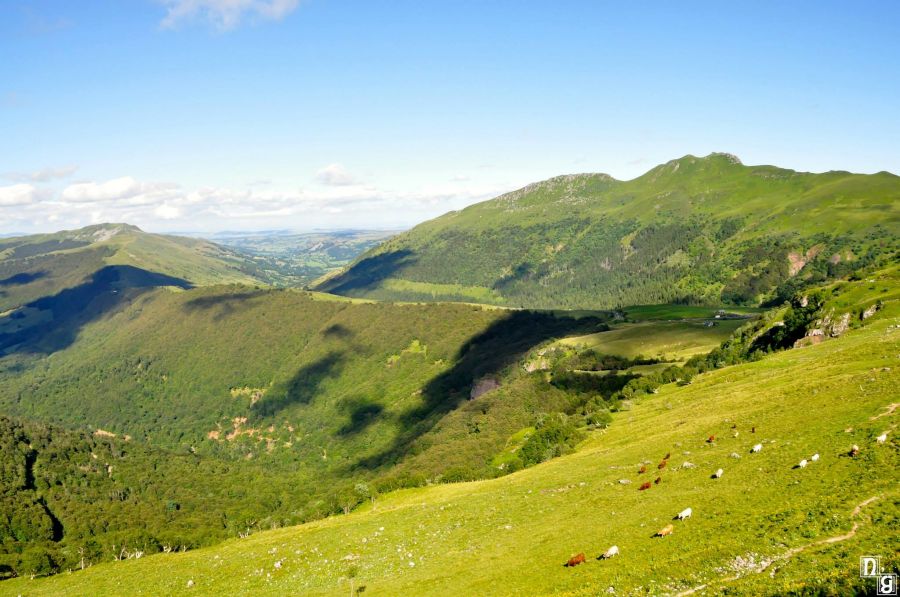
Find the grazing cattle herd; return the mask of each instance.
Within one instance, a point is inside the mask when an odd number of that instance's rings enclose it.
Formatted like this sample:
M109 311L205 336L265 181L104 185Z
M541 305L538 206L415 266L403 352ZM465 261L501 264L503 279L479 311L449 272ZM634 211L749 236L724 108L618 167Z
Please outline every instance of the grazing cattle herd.
M600 560L606 560L620 554L618 545L613 545L596 558ZM574 567L586 561L585 553L581 552L566 561L565 567ZM792 468L797 469L806 468L810 462L818 462L820 458L819 453L815 453L808 460L805 458ZM653 537L665 537L673 534L675 528L673 524L668 524L653 535ZM692 517L693 512L690 506L677 514L673 520L682 521ZM653 484L659 485L663 479L659 475L652 484L648 481L641 484L637 490L642 491L650 489ZM672 453L667 453L657 467L660 471L665 469ZM860 451L859 446L854 444L847 455L853 457L859 455ZM888 431L874 438L878 444L886 443ZM755 454L761 452L763 447L760 442L752 446L750 452ZM697 466L685 460L680 469L693 469ZM712 478L721 478L724 470L720 468L713 473ZM713 444L716 440L716 435L711 435L706 439L706 443ZM639 469L638 474L646 473L647 467L643 463ZM627 480L619 480L620 484L631 483ZM751 434L756 432L755 426L751 428ZM738 437L736 430L732 436ZM737 425L733 424L731 428L736 429Z

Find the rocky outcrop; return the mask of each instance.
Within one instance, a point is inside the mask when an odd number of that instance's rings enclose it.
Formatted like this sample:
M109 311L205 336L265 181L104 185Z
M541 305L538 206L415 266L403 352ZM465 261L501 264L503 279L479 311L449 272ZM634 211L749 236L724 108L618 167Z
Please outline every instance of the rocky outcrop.
M550 368L550 364L548 360L544 357L539 357L526 363L524 367L526 371L530 373L536 371L542 370L547 370Z
M871 317L880 309L880 305L877 303L864 310L861 314L861 319L863 320L867 319Z
M823 249L822 245L815 245L808 250L805 254L793 251L788 254L789 266L789 273L791 278L801 271L804 266L815 258Z
M830 329L830 335L833 337L838 337L849 329L850 315L849 313L844 313L837 322L833 323Z
M500 387L500 383L499 380L493 377L484 377L476 382L470 390L470 400L473 400L488 392Z
M794 344L795 348L817 344L821 342L828 337L838 337L843 334L850 328L851 314L846 312L839 316L835 316L834 311L832 310L821 319L815 322L815 325L808 330L804 337L798 340Z

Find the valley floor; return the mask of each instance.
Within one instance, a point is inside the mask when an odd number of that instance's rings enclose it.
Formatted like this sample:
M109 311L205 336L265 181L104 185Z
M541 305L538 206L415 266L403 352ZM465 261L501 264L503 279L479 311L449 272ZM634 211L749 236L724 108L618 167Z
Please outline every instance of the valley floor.
M858 579L859 555L880 555L884 566L898 568L897 539L900 534L897 424L900 381L900 313L894 305L866 326L834 340L697 376L690 387L665 386L658 393L617 414L609 430L596 433L574 454L495 480L435 486L393 493L353 513L297 527L272 530L205 549L105 564L44 579L16 579L0 583L1 595L289 595L347 595L364 586L363 595L641 595L674 594L779 594L808 587L828 592L873 591L874 581ZM579 551L587 555L585 564L569 569L562 565ZM606 561L596 557L615 544L621 554ZM793 467L816 452L821 458L802 469ZM689 506L694 516L682 522L672 518ZM675 532L661 539L652 535L671 523ZM646 492L637 490L642 482L657 480ZM853 443L861 447L857 457L847 455ZM876 437L887 430L887 443L877 443ZM656 468L667 453L672 454L664 468ZM721 467L722 478L710 478ZM763 450L750 453L757 442Z

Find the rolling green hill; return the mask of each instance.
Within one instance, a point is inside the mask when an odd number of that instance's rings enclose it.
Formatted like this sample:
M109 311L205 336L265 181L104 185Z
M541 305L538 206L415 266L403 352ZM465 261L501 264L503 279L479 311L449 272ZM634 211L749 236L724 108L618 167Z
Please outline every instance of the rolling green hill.
M34 580L22 578L0 583L0 593L12 595L178 594L339 595L551 594L556 595L641 594L872 594L875 581L858 578L858 555L880 555L886 571L900 568L895 542L900 526L900 493L898 489L897 395L900 337L896 268L885 273L828 289L823 309L862 309L880 300L881 309L866 319L857 318L841 337L698 375L689 386L670 384L615 414L608 430L592 432L576 453L498 479L405 490L386 495L348 515L232 540L212 548L93 566L85 571ZM584 564L570 569L562 565L580 551L588 557ZM607 561L596 558L614 544L621 554ZM653 535L670 523L674 533L662 539ZM672 518L687 507L693 516L681 522ZM641 492L637 485L658 477L660 482ZM801 469L797 464L815 454L820 457ZM719 467L725 472L718 480L710 476ZM666 468L655 466L670 453ZM875 440L887 431L885 443Z
M364 254L344 272L320 281L316 289L349 296L393 300L457 300L536 308L603 308L652 303L738 304L755 305L768 299L780 304L801 287L844 275L896 250L900 233L900 178L884 171L870 176L845 172L805 173L768 166L746 166L729 154L712 154L704 158L689 156L660 165L634 180L620 181L601 173L560 176L428 221Z
M4 239L0 240L0 313L83 284L101 269L112 267L128 267L177 279L180 285L205 285L217 283L259 283L258 279L248 272L251 265L244 256L209 242L195 239L146 233L129 224L100 224L76 230Z

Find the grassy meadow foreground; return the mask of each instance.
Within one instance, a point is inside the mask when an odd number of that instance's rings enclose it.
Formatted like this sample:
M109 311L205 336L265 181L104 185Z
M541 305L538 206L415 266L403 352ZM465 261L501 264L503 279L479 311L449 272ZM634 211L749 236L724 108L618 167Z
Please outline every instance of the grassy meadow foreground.
M0 583L2 595L182 595L187 594L346 595L365 586L365 595L650 594L783 594L791 591L842 594L873 591L872 581L858 579L858 555L880 555L886 568L899 568L896 539L900 530L900 492L896 480L900 455L896 438L900 347L900 307L887 300L881 314L836 339L701 374L685 387L670 384L615 414L608 430L593 432L577 452L498 479L409 489L388 494L354 512L295 527L267 531L195 551L104 564L43 579L18 578ZM588 562L572 569L562 565L580 551ZM602 562L595 559L614 544L621 555ZM674 516L690 506L694 515L686 521L673 521ZM675 531L663 539L652 535L670 523ZM820 459L801 469L794 466L818 452ZM640 483L658 478L661 482L639 492ZM854 443L861 448L857 457L847 455ZM875 437L887 431L888 441L879 444ZM710 478L719 467L725 471L721 479ZM656 466L670 452L667 467ZM763 450L750 453L757 442Z

